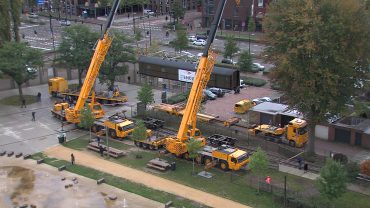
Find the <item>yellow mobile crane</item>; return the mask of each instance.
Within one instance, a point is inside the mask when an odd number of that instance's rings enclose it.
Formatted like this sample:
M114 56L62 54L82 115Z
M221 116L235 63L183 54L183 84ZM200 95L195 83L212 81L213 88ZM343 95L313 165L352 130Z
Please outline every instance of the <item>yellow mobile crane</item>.
M191 137L195 138L197 140L201 141L202 146L206 145L206 139L201 136L200 132L196 127L197 113L199 109L202 98L203 91L205 88L210 78L216 59L216 54L210 51L210 47L213 42L226 2L226 0L221 0L214 17L207 42L203 50L203 54L200 58L196 73L184 112L178 133L176 137L167 137L165 146L167 151L179 157L183 157L188 158L189 156L185 142ZM207 146L202 150L208 154L199 153L199 158L207 164L211 162L220 166L221 169L225 170L232 169L237 170L249 162L249 155L244 151L233 148L223 147L222 149L229 151L220 151L219 148L209 148ZM239 0L235 1L239 6Z
M57 117L67 121L68 122L76 124L80 122L79 115L80 111L83 109L87 99L88 99L90 92L99 73L100 68L104 60L109 49L113 39L113 35L110 31L110 28L113 22L114 17L120 3L120 0L114 0L113 4L104 29L101 37L98 41L97 45L88 70L76 104L74 107L68 106L68 103L57 104L52 111L53 115ZM96 118L102 118L104 115L104 111L99 103L94 102L94 94L93 92L92 101L89 105L89 107L94 114Z

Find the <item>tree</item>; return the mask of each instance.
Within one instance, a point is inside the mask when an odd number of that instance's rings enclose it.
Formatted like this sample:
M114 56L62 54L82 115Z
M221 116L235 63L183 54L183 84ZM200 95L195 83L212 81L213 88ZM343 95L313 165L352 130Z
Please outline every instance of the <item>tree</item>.
M318 179L318 183L317 183L320 194L330 201L331 202L335 199L339 198L340 196L346 192L347 174L345 169L340 163L335 161L331 159L327 159L324 167L321 168L320 172L320 176Z
M174 20L175 18L177 23L178 22L179 18L183 18L185 14L185 10L182 6L180 1L179 0L175 0L172 7L173 16Z
M266 154L259 146L257 149L250 158L250 161L248 165L250 169L253 174L257 175L258 179L258 194L260 190L260 177L266 173L268 169L268 159Z
M111 45L108 53L106 56L105 60L101 67L99 77L100 82L107 84L109 87L113 87L115 82L115 77L126 74L128 70L128 66L124 63L129 62L134 62L136 61L134 49L129 45L130 41L125 35L117 33L115 36L114 40Z
M188 153L190 159L192 159L193 165L192 173L193 175L195 171L194 168L195 159L198 155L199 150L200 151L202 147L201 142L200 140L195 140L194 138L190 138L187 142L186 140L186 146Z
M145 109L147 105L153 103L154 101L154 94L152 89L151 86L146 83L145 83L138 92L138 94L137 99L145 105Z
M141 141L146 139L147 137L147 129L143 121L138 121L137 124L136 128L133 131L132 135L132 139L134 140L136 146L139 146L135 141ZM136 157L139 158L139 156L137 153Z
M3 74L7 75L13 79L17 83L19 92L20 100L23 100L23 96L22 85L28 81L35 78L37 72L37 68L43 66L43 59L42 54L40 50L27 47L26 43L10 42L5 42L0 50L0 70Z
M255 19L254 21L253 17L249 17L248 24L248 32L251 32L249 33L254 32L255 32L256 27L255 23Z
M308 154L314 154L314 129L316 124L326 121L325 114L330 113L340 113L345 109L345 105L354 91L354 85L357 79L362 76L369 64L370 50L370 20L369 15L364 9L361 0L316 0L301 1L289 0L271 1L268 14L264 20L265 30L269 46L266 50L267 60L276 66L272 76L273 83L278 85L283 92L290 106L302 112L308 120L309 126L309 139Z
M176 51L181 51L185 49L188 45L188 41L186 31L184 30L178 30L176 31L177 35L176 39L172 42L172 45Z
M231 60L236 52L237 53L239 50L239 46L238 48L237 43L234 37L233 36L229 36L226 38L224 54L224 58L226 58L230 57Z
M361 173L366 175L370 176L370 159L367 160L361 163L360 168Z
M82 75L88 68L92 58L93 54L93 48L98 38L98 34L91 31L87 26L81 25L73 25L64 29L62 37L62 42L60 45L58 50L60 54L60 61L66 64L69 69L67 75L68 79L71 79L71 69L78 69L78 73L79 85L80 87L82 84Z
M245 51L241 53L238 64L241 71L249 72L252 71L252 59L250 53L247 51Z
M87 104L86 104L84 108L81 111L79 116L80 122L78 125L80 128L89 129L90 135L90 141L91 139L91 128L94 124L95 120L96 120L94 115L90 108L89 108Z
M5 41L9 41L14 40L18 42L20 41L19 31L20 21L20 16L22 7L22 3L21 0L1 0L0 3L0 14L2 18L0 20L0 45L4 43Z

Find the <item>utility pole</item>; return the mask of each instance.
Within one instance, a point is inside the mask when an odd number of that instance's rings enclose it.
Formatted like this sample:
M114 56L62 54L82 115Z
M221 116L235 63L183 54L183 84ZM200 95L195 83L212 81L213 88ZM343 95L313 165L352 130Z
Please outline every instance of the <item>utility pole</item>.
M52 18L51 9L51 5L49 5L49 21L50 29L52 37L53 53L54 54L53 57L52 65L53 71L53 76L56 77L57 75L57 73L55 67L56 53L55 44L55 40L52 24Z

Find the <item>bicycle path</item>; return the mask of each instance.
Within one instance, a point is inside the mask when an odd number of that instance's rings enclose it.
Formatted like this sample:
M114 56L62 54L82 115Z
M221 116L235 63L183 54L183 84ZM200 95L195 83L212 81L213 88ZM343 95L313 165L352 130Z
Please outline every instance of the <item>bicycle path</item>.
M73 153L76 159L76 164L80 164L103 172L106 172L118 177L124 178L133 182L139 183L152 188L163 191L182 197L201 203L207 206L225 208L223 207L243 208L247 208L248 206L214 195L165 179L148 173L104 160L90 154L58 145L47 149L44 153L50 157L52 157L69 161L71 153Z

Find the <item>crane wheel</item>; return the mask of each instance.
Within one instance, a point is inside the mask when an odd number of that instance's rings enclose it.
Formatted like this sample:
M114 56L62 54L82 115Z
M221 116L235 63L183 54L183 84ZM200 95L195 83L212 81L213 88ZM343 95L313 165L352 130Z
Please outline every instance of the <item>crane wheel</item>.
M91 127L92 132L96 132L94 133L98 132L98 127L94 125L94 126Z
M229 169L228 166L227 162L223 161L220 163L220 168L225 171L227 171Z
M289 146L296 147L296 145L295 141L290 140L289 142Z
M114 130L110 130L110 132L109 133L112 138L116 139L117 137L116 132Z
M195 159L195 162L198 164L202 164L203 160L202 156L198 155Z
M184 153L183 155L184 159L189 160L190 160L190 158L189 153Z
M140 147L142 146L142 143L137 141L134 141L135 146Z
M153 145L149 145L149 149L151 150L155 150L157 148Z
M149 145L144 143L142 143L143 150L144 149L148 149L149 147Z
M204 164L206 165L210 163L212 163L212 159L208 157L207 156L204 160Z

